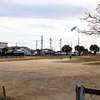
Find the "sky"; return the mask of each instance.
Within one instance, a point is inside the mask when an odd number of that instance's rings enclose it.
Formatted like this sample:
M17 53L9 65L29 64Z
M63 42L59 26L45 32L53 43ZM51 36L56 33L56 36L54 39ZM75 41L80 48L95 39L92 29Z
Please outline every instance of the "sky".
M96 12L96 8L99 3L99 0L93 0L91 3L91 0L45 0L0 0L0 42L7 42L9 47L12 46L26 46L30 48L35 50L36 48L37 47L37 49L41 49L41 36L43 36L43 46L44 50L46 48L50 49L50 37L52 40L52 49L56 51L58 51L60 50L60 46L69 45L72 46L74 52L74 47L79 44L78 43L88 49L89 49L90 45L93 44L97 44L100 48L99 40L100 38L99 37L91 36L87 36L79 33L75 31L72 32L71 29L72 27L77 26L82 29L87 29L87 23L85 22L81 22L80 19L86 16L85 12L90 12L91 14L95 14ZM62 39L61 41L59 40ZM37 46L36 45L37 42Z

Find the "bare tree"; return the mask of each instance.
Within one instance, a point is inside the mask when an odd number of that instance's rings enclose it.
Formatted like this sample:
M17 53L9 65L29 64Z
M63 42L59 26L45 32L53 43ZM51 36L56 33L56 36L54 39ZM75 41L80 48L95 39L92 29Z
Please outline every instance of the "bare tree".
M85 18L81 18L81 21L86 21L88 24L89 30L81 30L76 26L71 29L71 31L75 30L80 33L83 33L87 35L93 35L91 34L96 35L98 35L96 36L100 35L100 4L99 4L96 9L97 13L98 14L91 15L90 13L86 13L86 17Z

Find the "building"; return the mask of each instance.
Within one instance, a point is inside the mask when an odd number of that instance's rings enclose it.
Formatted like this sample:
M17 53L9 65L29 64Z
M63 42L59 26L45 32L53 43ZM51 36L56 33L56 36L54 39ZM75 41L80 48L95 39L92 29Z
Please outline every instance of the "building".
M8 51L6 52L10 53L14 50L10 47L7 47Z
M55 51L51 51L47 50L49 51L45 52L45 55L54 55Z
M8 43L2 42L0 42L0 48L3 48L8 46Z
M30 55L28 56L33 55L37 54L37 51L29 48L27 47L21 46L23 47L14 46L16 47L12 47L14 51L15 52L20 53L24 53L24 55Z
M2 49L6 47L8 47L8 43L4 42L0 42L0 52L2 52Z
M41 55L52 55L56 52L52 50L45 48L47 49L42 49L40 52Z
M21 47L17 46L12 46L11 49L12 47L12 52L17 53L18 51Z

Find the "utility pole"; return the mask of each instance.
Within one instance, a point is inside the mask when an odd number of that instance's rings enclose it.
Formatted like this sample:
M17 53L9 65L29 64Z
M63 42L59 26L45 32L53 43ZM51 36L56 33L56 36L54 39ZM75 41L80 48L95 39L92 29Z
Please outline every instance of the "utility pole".
M72 47L72 41L71 43L71 49Z
M52 38L50 38L50 54L51 56L52 44Z
M78 38L78 46L80 46L80 38ZM80 56L80 51L79 53L80 49L79 51L80 47L78 47L78 52Z
M43 51L43 36L41 36L41 54L43 54L42 49Z
M43 48L43 36L41 36L41 51Z
M52 38L50 38L50 48L52 51Z
M61 51L62 39L60 39L60 53Z
M17 44L16 42L16 47L15 51L17 52Z
M78 45L80 45L80 38L78 38Z
M37 39L36 41L36 51L37 49Z
M72 46L72 41L71 43L71 48Z
M16 45L17 47L17 42Z

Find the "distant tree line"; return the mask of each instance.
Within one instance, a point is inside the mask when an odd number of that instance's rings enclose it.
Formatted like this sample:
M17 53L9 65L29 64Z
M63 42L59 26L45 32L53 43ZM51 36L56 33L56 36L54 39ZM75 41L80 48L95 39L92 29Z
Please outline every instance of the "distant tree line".
M79 56L81 53L86 54L88 51L88 49L83 46L77 45L73 48L78 52ZM66 54L70 53L72 51L72 47L71 47L68 45L64 45L61 50L63 51L61 52L66 52ZM93 44L88 48L95 53L94 54L95 56L97 51L98 52L100 48L95 44Z

